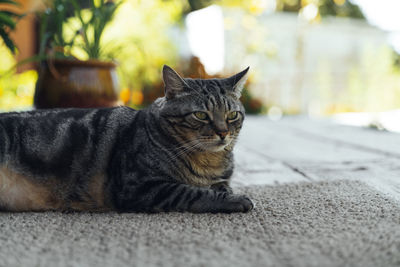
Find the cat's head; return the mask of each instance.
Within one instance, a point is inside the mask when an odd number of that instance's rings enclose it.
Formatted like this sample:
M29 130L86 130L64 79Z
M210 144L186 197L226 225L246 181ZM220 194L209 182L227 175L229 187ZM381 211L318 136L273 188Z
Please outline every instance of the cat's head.
M165 86L165 97L159 100L160 114L168 123L164 125L170 136L177 140L181 146L191 150L209 151L214 152L233 149L232 148L242 126L245 114L243 106L239 100L249 67L237 74L225 79L196 79L182 78L170 67L164 65L163 72L163 78Z

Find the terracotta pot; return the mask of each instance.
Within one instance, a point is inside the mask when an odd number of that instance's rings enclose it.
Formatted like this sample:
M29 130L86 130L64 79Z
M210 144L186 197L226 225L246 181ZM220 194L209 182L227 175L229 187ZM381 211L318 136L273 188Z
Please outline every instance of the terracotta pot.
M36 89L34 99L34 106L39 109L46 108L54 108L77 107L85 108L96 107L107 107L119 105L118 98L119 84L115 68L116 64L109 62L104 62L93 60L86 61L70 60L53 60L45 63L41 68L39 74L39 78L36 85Z

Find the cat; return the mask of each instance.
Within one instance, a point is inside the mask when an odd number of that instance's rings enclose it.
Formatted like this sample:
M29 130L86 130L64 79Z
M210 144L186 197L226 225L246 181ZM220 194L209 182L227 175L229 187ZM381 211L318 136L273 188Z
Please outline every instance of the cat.
M195 79L183 78L170 67L163 66L163 76L165 96L158 99L146 109L135 110L125 106L93 109L55 109L5 113L0 115L0 210L13 211L96 211L143 212L167 212L171 211L201 213L207 212L216 213L246 212L253 209L253 202L247 196L234 194L229 184L233 169L233 148L245 117L244 109L239 99L249 68L229 78L221 79Z

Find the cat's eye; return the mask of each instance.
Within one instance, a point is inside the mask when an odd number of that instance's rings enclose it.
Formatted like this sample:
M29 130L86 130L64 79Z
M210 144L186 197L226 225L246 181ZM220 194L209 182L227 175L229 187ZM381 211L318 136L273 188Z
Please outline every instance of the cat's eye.
M195 112L193 113L196 118L200 120L207 120L208 116L207 113L199 111L197 112Z
M230 112L227 116L227 119L230 120L235 120L238 116L238 112L236 111L232 111L234 112Z

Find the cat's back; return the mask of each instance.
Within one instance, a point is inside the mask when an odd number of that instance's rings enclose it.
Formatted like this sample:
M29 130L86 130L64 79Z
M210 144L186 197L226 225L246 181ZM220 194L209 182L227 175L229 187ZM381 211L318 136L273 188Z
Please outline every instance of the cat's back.
M116 107L114 108L90 109L59 109L4 113L0 114L0 208L12 210L38 210L64 208L83 203L89 203L94 207L103 207L105 203L102 184L105 178L103 174L119 129L133 119L138 111L125 107ZM79 193L79 189L85 188L85 195ZM82 202L81 199L88 198L87 193L89 191L89 200Z
M37 110L21 112L0 113L0 163L11 157L21 160L23 155L33 158L37 158L41 161L52 158L53 159L64 157L63 161L67 160L74 154L83 153L90 148L94 150L104 150L104 146L111 143L120 128L132 122L138 112L128 107L120 107L91 109L76 109L78 108Z
M21 150L35 157L44 157L55 156L50 152L56 152L63 148L71 152L85 147L102 136L112 134L113 129L117 129L125 121L129 121L130 117L135 116L136 111L125 107L117 107L113 108L91 109L59 109L37 110L21 112L0 113L0 162L4 161L6 156L14 155Z
M132 116L134 116L137 111L127 107L121 106L122 107L104 108L75 108L53 109L42 109L29 111L0 113L0 126L7 128L10 126L19 126L24 127L36 125L39 126L43 126L47 125L53 127L68 122L79 122L83 123L96 122L104 122L111 118L117 123L121 119L126 119Z

